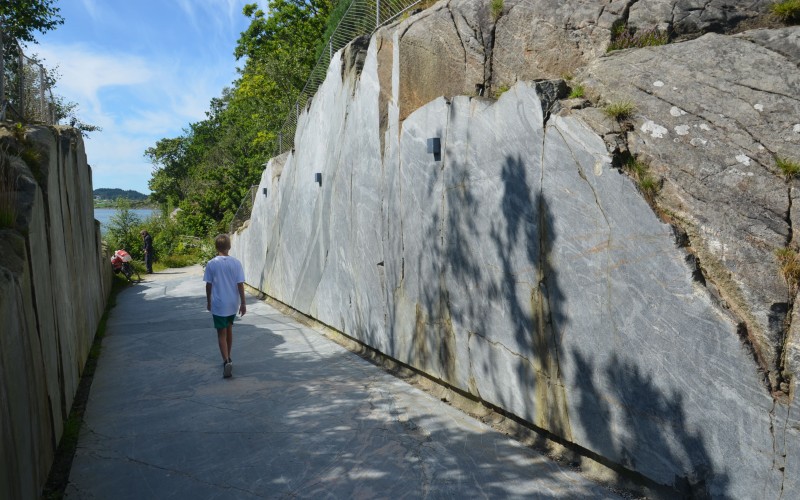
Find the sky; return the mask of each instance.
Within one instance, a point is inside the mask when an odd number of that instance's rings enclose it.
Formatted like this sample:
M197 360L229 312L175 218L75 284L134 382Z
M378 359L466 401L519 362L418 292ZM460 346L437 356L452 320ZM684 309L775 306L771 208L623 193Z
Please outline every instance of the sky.
M154 167L144 156L144 151L160 139L178 137L190 123L203 120L212 98L217 97L237 78L236 67L243 65L233 55L237 40L250 23L241 10L248 3L257 3L266 11L266 2L253 0L60 0L55 3L66 22L46 34L36 33L37 44L28 44L25 50L42 58L49 69L55 69L59 75L56 93L79 105L77 115L82 122L102 127L102 131L91 133L85 143L88 161L93 170L93 187L130 189L149 194L147 185Z

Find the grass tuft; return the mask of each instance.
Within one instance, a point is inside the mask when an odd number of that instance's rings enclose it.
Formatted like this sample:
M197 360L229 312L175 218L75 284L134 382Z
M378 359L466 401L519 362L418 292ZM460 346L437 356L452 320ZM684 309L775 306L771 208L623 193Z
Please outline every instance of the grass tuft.
M568 97L571 98L580 98L584 97L585 93L585 88L581 85L577 85L573 87L572 86L570 93Z
M635 181L645 198L652 204L660 189L660 181L655 177L650 174L649 165L631 156L622 165L623 170Z
M776 160L776 164L779 169L787 179L787 180L796 177L800 174L800 162L794 161L788 158L778 157Z
M783 0L772 4L771 9L772 13L782 21L788 24L793 24L800 23L800 0Z
M504 5L504 0L491 0L491 14L494 21L498 20L502 13Z
M623 24L612 27L611 40L606 52L631 48L639 48L664 45L669 42L669 34L656 28L638 31Z
M629 119L636 110L635 104L630 101L626 100L607 104L604 109L605 114L616 121L621 122Z

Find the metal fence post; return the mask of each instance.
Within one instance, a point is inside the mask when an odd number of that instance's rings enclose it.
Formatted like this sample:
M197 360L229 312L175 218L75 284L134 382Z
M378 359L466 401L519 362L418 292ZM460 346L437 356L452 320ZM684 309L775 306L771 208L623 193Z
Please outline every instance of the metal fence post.
M2 106L5 99L5 74L4 61L5 55L3 33L2 27L0 25L0 106ZM4 119L4 116L0 116L0 119Z
M40 87L39 91L40 105L40 120L45 123L49 120L46 119L45 102L45 74L43 66L39 66Z
M25 78L24 71L24 55L19 47L18 43L17 45L19 58L19 64L18 75L19 81L18 100L17 104L19 109L17 109L23 120L26 116L25 110L24 83Z
M380 25L380 0L376 0L376 21L375 28L377 29Z
M279 154L283 152L282 143L282 131L278 133L279 147Z

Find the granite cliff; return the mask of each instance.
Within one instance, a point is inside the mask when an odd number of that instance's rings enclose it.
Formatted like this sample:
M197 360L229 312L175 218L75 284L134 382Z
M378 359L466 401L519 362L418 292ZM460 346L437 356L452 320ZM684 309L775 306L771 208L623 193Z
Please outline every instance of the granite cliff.
M300 311L444 383L525 420L575 452L635 479L643 491L657 497L776 498L796 496L800 442L796 375L800 358L800 312L795 307L797 287L777 256L796 251L797 180L779 168L780 160L800 161L800 28L781 26L768 14L770 2L636 0L632 1L507 1L498 13L485 2L449 0L355 42L332 61L324 84L300 117L294 150L271 160L264 171L250 222L234 239L233 254L245 261L246 282ZM617 36L652 31L671 33L670 44L605 52ZM580 86L585 96L566 97ZM624 103L625 113L606 112Z
M74 129L45 127L13 128L0 127L0 202L4 223L0 230L0 430L0 498L38 498L45 483L91 347L111 287L111 269L102 253L99 225L94 219L91 174L86 158L80 132Z

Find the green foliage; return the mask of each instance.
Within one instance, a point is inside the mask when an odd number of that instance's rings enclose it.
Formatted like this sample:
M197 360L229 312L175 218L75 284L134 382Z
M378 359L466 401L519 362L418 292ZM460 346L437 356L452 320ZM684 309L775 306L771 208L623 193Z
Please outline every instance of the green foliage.
M510 88L510 86L506 84L502 84L504 85L501 85L495 90L494 95L495 99L499 99L501 95L508 91Z
M651 46L659 46L669 43L669 34L656 28L638 31L630 27L623 23L617 23L612 27L611 34L611 40L607 49L608 52L630 48L641 48Z
M628 156L625 160L622 166L623 170L635 181L645 198L652 203L657 195L660 188L660 183L658 179L650 174L649 165L632 156Z
M794 161L788 158L778 157L776 160L776 165L787 179L791 179L800 175L800 162Z
M636 106L633 102L626 100L622 101L614 102L605 106L604 113L609 117L619 122L627 120L631 117L636 110Z
M491 0L491 14L494 21L498 20L502 13L504 5L504 0Z
M329 14L326 24L325 29L315 52L315 60L318 60L324 51L329 50L327 41L328 42L339 23L349 8L352 3L352 0L342 0L337 2Z
M800 23L800 0L783 0L772 4L771 9L773 14L787 24L793 24Z
M63 18L59 15L60 8L54 6L55 0L5 0L0 3L0 23L5 37L14 38L28 42L35 42L34 32L44 33L53 29L64 22Z
M240 36L234 55L245 62L239 78L231 88L223 89L221 97L212 99L206 119L188 126L179 137L161 139L144 153L155 167L148 185L152 200L164 209L181 208L175 219L181 233L195 238L226 231L226 224L231 220L250 185L258 183L264 164L276 151L278 134L287 118L295 113L295 103L314 64L324 38L326 27L335 26L334 20L327 24L335 2L331 0L271 0L267 14L255 4L246 5L242 12L250 19L250 26ZM337 15L344 13L346 1L337 8Z
M580 98L584 97L585 93L585 88L581 85L577 85L573 87L572 86L570 93L568 97L571 98Z
M131 210L130 202L123 198L117 200L117 212L111 217L108 225L107 242L112 252L118 249L125 249L135 259L139 260L143 259L143 245L141 237L139 233L140 230L141 220L137 214Z

